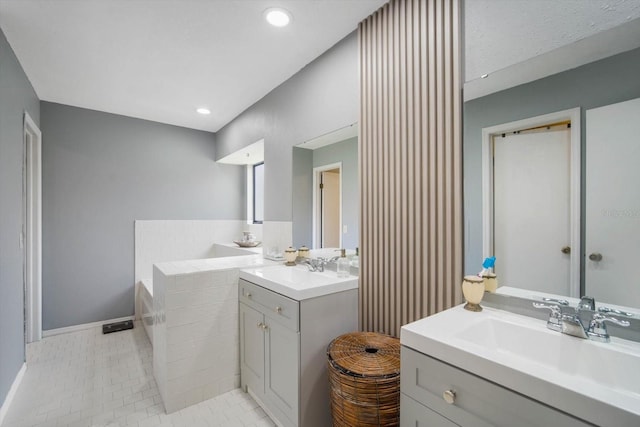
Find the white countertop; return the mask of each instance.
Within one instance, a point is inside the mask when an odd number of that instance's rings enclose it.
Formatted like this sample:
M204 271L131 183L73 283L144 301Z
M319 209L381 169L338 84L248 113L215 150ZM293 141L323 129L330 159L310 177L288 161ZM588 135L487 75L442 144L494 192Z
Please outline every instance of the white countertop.
M326 270L322 272L310 272L305 265L285 266L281 262L277 265L256 267L240 270L240 278L263 287L280 294L299 301L339 292L358 288L358 277L351 275L346 278L338 278L336 272Z
M547 329L544 321L486 307L479 313L464 310L461 305L403 326L401 330L401 344L423 353L573 415L599 425L640 425L640 370L637 365L625 370L618 365L636 361L640 352L640 344L612 337L612 343L603 343L576 338ZM495 336L503 331L506 337ZM499 328L491 327L499 324L505 327Z
M264 259L260 253L255 255L233 256L214 258L166 262L154 264L160 271L166 275L190 274L195 272L250 267L254 266L273 265L278 263Z

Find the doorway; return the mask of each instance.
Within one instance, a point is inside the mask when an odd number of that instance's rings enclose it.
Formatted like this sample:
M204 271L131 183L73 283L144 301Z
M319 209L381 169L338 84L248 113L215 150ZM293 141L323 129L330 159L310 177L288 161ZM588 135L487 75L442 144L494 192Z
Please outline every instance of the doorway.
M573 109L483 129L483 252L485 257L496 255L496 271L501 285L536 290L561 295L579 296L580 290L580 109Z
M342 186L341 182L342 175L341 171L342 167L341 163L336 163L314 168L313 181L314 195L313 199L314 203L313 212L313 227L314 231L313 240L313 248L342 248Z
M640 145L637 141L640 133L640 98L592 109L586 111L585 248L585 294L593 297L598 301L631 307L640 307L640 289L635 282L636 268L640 254L640 204L637 194L637 184L640 180L638 165L640 161Z
M21 245L24 251L24 276L25 326L25 341L28 343L41 340L42 334L42 241L41 208L42 198L41 161L42 157L41 142L42 138L41 131L26 111L24 117L24 138L23 187L23 229L21 235Z

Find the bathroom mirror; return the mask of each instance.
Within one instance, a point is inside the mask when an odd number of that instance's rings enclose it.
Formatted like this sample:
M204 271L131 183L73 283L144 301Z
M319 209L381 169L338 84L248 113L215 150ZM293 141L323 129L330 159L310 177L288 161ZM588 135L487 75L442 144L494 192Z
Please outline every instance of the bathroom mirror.
M358 246L359 231L358 216L359 191L358 186L358 124L348 126L299 144L292 149L293 163L293 204L292 208L293 230L293 246L298 247L305 245L311 249L328 248L342 248L353 249Z
M535 232L521 242L525 249L510 252L521 263L516 272L510 272L508 283L500 280L501 263L510 256L504 255L495 262L500 285L547 292L554 288L566 290L552 292L573 297L588 294L601 303L640 308L640 293L633 266L640 255L640 199L637 192L637 165L640 161L640 146L635 129L640 115L632 104L640 95L640 20L636 20L492 74L485 79L465 83L463 162L464 168L465 274L476 274L481 268L481 261L486 254L486 223L504 223L505 219L493 212L488 222L483 211L483 199L489 190L482 174L495 179L496 169L488 170L483 159L483 130L564 111L574 111L573 132L578 134L577 162L556 170L569 181L571 170L578 170L575 211L570 210L569 194L554 202L564 206L567 216L573 218L577 238L573 246L567 237L547 245L551 239ZM555 178L551 179L546 166L559 156L536 147L526 155L510 157L504 164L512 168L506 171L507 180L514 180L512 173L528 169L531 158L540 156L538 165L528 171L518 197L511 196L499 205L493 197L490 209L502 209L504 204L518 205L514 211L538 219L548 214L547 203L535 202L525 188L540 189L546 194L554 193L557 187L565 187ZM533 137L539 132L572 132L565 120L557 120L557 125L529 131L519 129L496 136L511 149L526 137ZM562 262L574 262L576 267L575 286L566 284L569 275L553 272L543 256L557 257ZM545 69L546 77L502 86L500 79L515 81L513 76L531 69ZM568 67L566 58L578 53L594 59ZM519 228L532 228L527 219L519 224ZM617 131L624 128L633 136L618 135ZM603 202L595 211L591 206L594 200ZM605 145L597 150L594 143L598 139ZM625 161L606 159L614 154ZM499 143L492 140L491 150L497 149ZM521 236L512 229L510 237ZM607 198L615 193L619 196L615 200ZM607 226L594 232L594 226ZM623 107L632 113L624 115ZM498 157L493 152L492 163Z

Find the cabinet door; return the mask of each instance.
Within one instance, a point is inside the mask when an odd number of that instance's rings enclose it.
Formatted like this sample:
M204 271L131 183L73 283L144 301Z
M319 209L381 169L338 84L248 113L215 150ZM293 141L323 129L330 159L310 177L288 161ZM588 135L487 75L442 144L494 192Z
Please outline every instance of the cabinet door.
M240 326L240 352L241 374L241 380L243 388L248 385L253 390L264 393L265 346L264 333L262 326L264 323L264 317L261 313L242 303L239 304Z
M270 321L265 332L266 371L265 394L266 398L281 410L294 425L298 425L299 377L299 333L288 329L276 321Z
M458 427L458 424L454 423L423 405L417 402L403 393L401 393L401 401L400 406L401 410L400 423L400 427Z
M585 427L589 424L560 411L489 381L403 346L401 350L401 392L460 426L486 427ZM455 402L451 405L443 399L444 390L455 390Z

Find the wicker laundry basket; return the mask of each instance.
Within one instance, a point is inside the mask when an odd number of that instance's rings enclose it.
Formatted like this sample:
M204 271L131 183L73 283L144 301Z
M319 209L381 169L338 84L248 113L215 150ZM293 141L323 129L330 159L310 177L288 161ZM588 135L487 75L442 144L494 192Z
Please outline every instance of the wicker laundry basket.
M333 340L327 349L331 407L334 427L379 426L399 426L400 391L400 344L397 338L377 333L367 332L357 332L343 335Z

